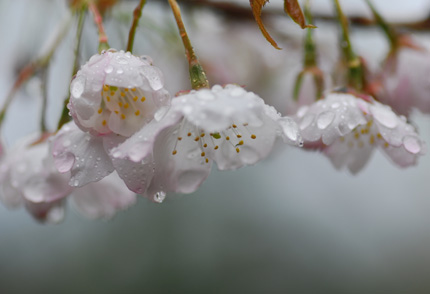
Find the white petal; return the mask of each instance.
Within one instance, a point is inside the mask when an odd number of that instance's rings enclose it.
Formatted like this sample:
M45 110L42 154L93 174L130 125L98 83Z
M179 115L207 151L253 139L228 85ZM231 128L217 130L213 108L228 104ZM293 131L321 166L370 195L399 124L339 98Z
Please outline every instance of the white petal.
M154 163L152 158L152 154L151 154L142 160L135 162L125 158L112 158L113 165L119 176L124 182L130 190L138 194L145 194L145 193L154 173ZM124 139L119 137L111 137L104 142L106 150L111 151L111 149L123 143Z
M329 157L332 163L337 169L348 168L351 173L354 174L358 173L366 164L369 160L371 156L374 149L368 142L358 141L354 138L353 134L349 134L348 136L344 137L344 139L339 139L324 149L324 154Z
M223 129L227 129L230 125L234 123L238 124L247 123L252 126L259 126L262 124L261 117L264 112L264 101L254 93L248 92L241 87L236 85L228 85L224 88L219 88L219 86L214 86L216 91L209 89L201 89L197 91L192 91L188 94L180 96L172 100L172 107L179 110L190 123L209 132L215 132Z
M73 200L76 207L83 215L89 218L110 218L116 214L119 211L127 208L136 203L136 195L127 189L116 173L112 173L112 174L98 182L89 184L83 187L76 188L73 194Z
M358 126L367 123L360 106L358 103L361 101L351 94L335 93L331 93L321 100L320 100L309 106L309 108L302 110L303 113L296 117L296 119L301 130L303 139L306 141L311 142L317 141L321 139L324 144L329 145L336 139L349 133Z
M184 193L192 193L204 182L210 173L212 162L210 161L206 162L206 158L201 156L201 150L194 140L182 140L177 144L177 132L180 126L173 126L159 133L154 143L154 157L155 169L153 178L145 196L157 202L157 198L154 198L157 193L164 194L169 192ZM175 155L171 154L174 149L177 153Z
M25 202L25 206L28 212L37 220L44 223L50 223L55 224L61 222L64 218L65 212L62 200L58 200L53 202L47 202L35 203L28 201Z
M106 137L96 137L89 134L78 129L74 123L70 122L61 129L53 139L52 146L52 152L57 169L61 172L71 171L71 178L69 184L75 187L80 187L91 182L97 181L111 173L114 169L110 158L104 149L103 140Z

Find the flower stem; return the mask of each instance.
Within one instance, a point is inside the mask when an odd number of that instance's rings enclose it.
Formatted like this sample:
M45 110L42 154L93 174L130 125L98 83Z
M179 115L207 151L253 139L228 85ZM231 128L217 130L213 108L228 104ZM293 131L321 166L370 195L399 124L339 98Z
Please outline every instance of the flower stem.
M41 110L40 125L40 129L42 134L43 134L47 131L46 122L46 113L47 109L48 93L47 89L48 83L48 68L46 68L42 71L41 76L42 74L41 79L42 101Z
M100 54L103 50L108 50L110 47L108 43L108 39L104 29L103 23L103 19L94 1L89 2L89 8L91 11L93 15L94 22L97 26L99 35L99 43L98 50Z
M71 20L70 16L63 21L64 22L60 25L60 29L55 31L55 36L53 42L50 43L46 51L47 52L34 61L31 62L22 68L17 77L11 89L5 99L2 107L0 111L0 127L4 120L7 111L17 92L23 84L27 81L40 70L47 68L53 55L65 36L67 35L67 32L70 27Z
M358 56L354 52L350 41L349 34L348 21L342 10L338 0L334 0L335 7L337 12L338 20L341 26L342 30L342 47L344 55L346 59L348 70L348 85L358 91L362 91L364 86L363 79L363 70L361 62Z
M79 67L79 53L81 41L82 31L83 33L83 27L85 20L86 9L82 9L79 14L77 27L76 38L75 46L74 51L74 64L72 74L73 77L77 72ZM70 121L71 120L67 106L69 101L69 97L64 100L64 103L61 115L57 125L57 131L66 123Z
M305 39L304 50L305 48L304 65L306 67L313 67L317 65L316 58L316 48L315 43L313 39L313 35L312 28L308 28L307 31ZM310 0L307 0L305 4L304 12L307 24L308 23L312 23L312 15L310 11Z
M193 89L208 88L209 84L205 73L201 65L198 60L190 41L186 31L182 19L180 9L176 1L177 0L168 0L175 18L182 41L185 49L186 55L189 65L189 69L191 84Z
M139 3L135 9L133 13L133 20L129 33L128 41L126 51L132 52L133 48L134 41L137 25L138 27L139 20L142 14L142 10L146 3L146 0L140 0Z
M388 39L390 43L391 49L394 50L398 47L399 43L399 37L395 30L391 27L379 13L376 9L373 4L370 0L365 0L367 4L371 10L375 19L377 23L381 28L384 32Z

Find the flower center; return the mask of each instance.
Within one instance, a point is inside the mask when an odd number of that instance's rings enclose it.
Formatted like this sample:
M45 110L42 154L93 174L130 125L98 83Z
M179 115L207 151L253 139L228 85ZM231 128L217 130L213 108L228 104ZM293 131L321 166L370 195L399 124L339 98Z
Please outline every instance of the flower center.
M99 121L104 127L108 124L109 118L112 113L118 116L121 120L135 124L136 120L142 119L145 113L145 104L146 98L143 92L138 88L123 88L104 84L101 93L102 99L98 113L101 118Z
M389 147L389 143L385 141L380 133L375 134L372 127L373 123L372 120L366 123L368 124L362 126L358 126L355 130L346 137L340 137L340 142L346 142L349 148L353 148L356 146L360 148L364 147L367 142L370 145L374 145L377 141L381 141L383 147L387 148Z
M213 151L220 152L220 146L223 148L230 148L236 152L237 154L240 153L240 148L249 142L248 139L254 140L258 137L250 131L247 122L238 126L234 123L225 130L219 132L207 133L203 130L199 129L192 124L188 123L184 119L181 124L172 153L172 155L178 154L177 148L181 141L189 141L186 143L196 144L201 151L200 156L204 158L204 162L209 163L209 159L207 156L208 151ZM227 142L227 144L223 143Z

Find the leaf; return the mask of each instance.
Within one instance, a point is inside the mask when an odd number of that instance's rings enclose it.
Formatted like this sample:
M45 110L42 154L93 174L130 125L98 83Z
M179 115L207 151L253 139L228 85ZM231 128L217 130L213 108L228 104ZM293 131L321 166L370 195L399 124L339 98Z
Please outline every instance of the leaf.
M302 29L307 28L315 28L315 26L311 24L306 24L305 18L300 6L297 0L284 0L284 9L287 14L291 17L293 21L297 23Z
M270 0L250 0L250 3L254 17L262 33L267 40L271 45L277 49L281 49L270 35L265 28L261 19L261 11L263 7Z

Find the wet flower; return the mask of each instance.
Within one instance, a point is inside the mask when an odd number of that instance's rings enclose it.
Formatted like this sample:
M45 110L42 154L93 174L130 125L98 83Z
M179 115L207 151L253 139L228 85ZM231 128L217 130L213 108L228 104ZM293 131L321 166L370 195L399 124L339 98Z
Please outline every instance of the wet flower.
M9 208L16 208L23 205L34 218L42 222L56 223L64 219L64 206L67 197L71 195L79 211L90 218L107 218L113 216L116 211L126 208L134 203L136 198L134 194L127 189L119 178L114 174L102 181L88 185L84 188L73 188L68 185L70 173L59 173L55 167L54 162L49 150L49 145L47 141L34 144L34 137L25 140L9 151L0 163L0 200Z
M147 165L143 166L139 164L126 159L113 159L109 154L110 150L122 142L127 138L115 134L111 134L100 136L95 136L78 128L74 122L70 122L63 126L57 134L52 138L52 153L57 170L61 173L70 173L69 185L75 187L81 187L93 182L99 181L110 174L115 170L124 181L128 188L132 191L139 194L144 193L146 182L146 178L141 174L147 174L149 169L151 172L153 168Z
M157 67L153 66L150 58L145 56L139 58L127 52L110 49L102 54L96 54L81 68L72 82L70 88L71 93L69 106L70 112L78 126L84 131L88 131L95 135L113 133L123 136L129 136L138 130L146 123L150 121L158 108L170 105L170 95L164 88L164 79L162 73Z
M376 101L369 96L363 97L357 97L351 94L341 93L332 93L308 107L302 107L298 112L296 117L305 143L305 147L321 149L330 159L337 169L345 166L353 173L358 172L367 162L375 147L379 147L396 164L401 167L405 167L416 164L419 155L423 155L425 151L425 144L419 137L412 125L408 124L405 117L396 115L391 108Z
M430 113L430 100L429 96L430 86L430 82L428 78L430 75L430 51L426 49L416 47L411 45L409 46L403 45L389 55L383 66L380 76L380 84L376 91L377 97L384 103L389 104L398 114L409 115L411 108L416 108L425 113Z
M119 159L129 159L137 163L142 161L153 162L154 174L146 192L146 196L157 201L160 196L164 197L167 192L190 193L196 190L209 174L213 160L220 170L229 170L256 163L267 156L270 152L277 136L282 136L288 143L300 145L301 141L297 126L292 119L280 117L279 113L272 107L265 104L261 98L237 85L228 85L224 87L217 85L209 89L194 90L172 100L171 108L166 112L160 112L155 115L155 119L117 147L112 149L112 156Z

